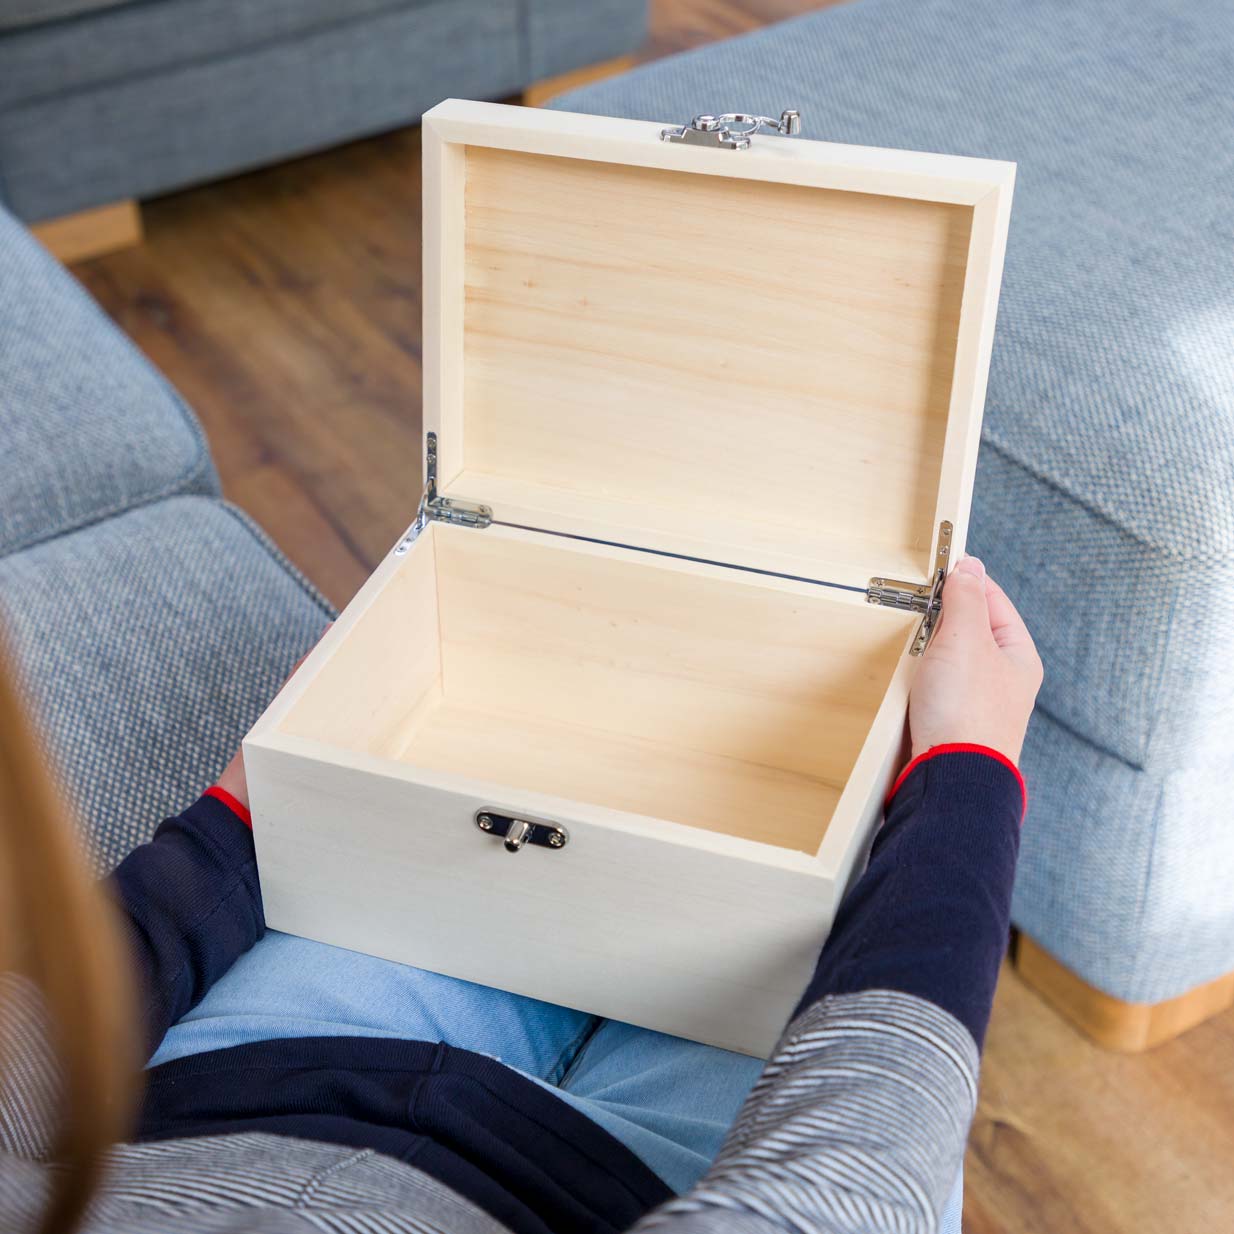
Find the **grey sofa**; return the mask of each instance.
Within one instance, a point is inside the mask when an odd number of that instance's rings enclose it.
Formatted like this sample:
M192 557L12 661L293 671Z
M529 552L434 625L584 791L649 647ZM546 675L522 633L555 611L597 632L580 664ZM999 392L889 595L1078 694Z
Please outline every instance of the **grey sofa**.
M0 7L0 200L24 220L45 219L128 198L143 198L413 121L445 95L499 99L555 74L632 51L646 35L647 0L32 0L6 0Z
M241 736L331 616L328 606L245 516L221 500L213 464L194 416L64 270L0 208L0 626L53 758L85 824L83 832L95 869L109 869L168 812L192 800L220 771Z
M1023 759L1030 790L1013 919L1033 940L1094 988L1128 1004L1157 1004L1217 980L1173 1025L1234 999L1234 829L1230 824L1234 745L1234 261L1231 202L1234 191L1234 7L1226 0L1033 0L858 0L736 40L652 64L554 102L564 109L681 123L697 112L801 110L805 135L829 140L1012 159L1019 168L969 544L1017 601L1038 639L1047 674ZM1076 992L1072 1010L1092 1009L1095 1032L1126 1011Z

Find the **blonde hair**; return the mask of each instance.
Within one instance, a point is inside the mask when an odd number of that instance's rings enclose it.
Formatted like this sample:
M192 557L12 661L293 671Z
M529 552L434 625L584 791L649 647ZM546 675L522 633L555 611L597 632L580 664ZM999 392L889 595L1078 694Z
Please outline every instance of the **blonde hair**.
M41 751L21 707L9 667L0 646L0 973L13 973L31 982L39 990L60 1080L52 1112L52 1159L62 1167L52 1172L51 1191L40 1225L41 1234L65 1234L78 1226L101 1176L108 1147L126 1134L132 1114L139 1060L131 967L114 908L88 874L61 801L48 776ZM0 1039L0 1066L5 1065L5 1042Z

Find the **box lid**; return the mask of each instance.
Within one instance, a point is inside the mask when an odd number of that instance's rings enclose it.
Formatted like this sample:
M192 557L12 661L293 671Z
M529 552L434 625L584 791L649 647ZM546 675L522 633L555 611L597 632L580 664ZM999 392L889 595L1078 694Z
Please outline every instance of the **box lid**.
M1014 174L1010 163L842 145L787 136L755 135L746 149L661 140L663 125L449 99L424 117L424 432L436 435L438 493L449 499L487 503L496 522L625 544L866 590L872 576L929 579L941 523L953 523L952 554L964 544Z

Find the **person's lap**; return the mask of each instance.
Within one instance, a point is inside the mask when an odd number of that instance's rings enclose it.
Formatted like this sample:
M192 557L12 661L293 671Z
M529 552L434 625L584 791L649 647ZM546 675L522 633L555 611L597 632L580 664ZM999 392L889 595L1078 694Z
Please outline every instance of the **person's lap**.
M495 1057L547 1087L609 1131L677 1191L686 1190L708 1167L763 1064L760 1060L300 938L271 931L211 989L201 1003L169 1031L150 1066L188 1055L262 1040L314 1036L366 1036L435 1041ZM960 1185L958 1181L940 1231L958 1233Z

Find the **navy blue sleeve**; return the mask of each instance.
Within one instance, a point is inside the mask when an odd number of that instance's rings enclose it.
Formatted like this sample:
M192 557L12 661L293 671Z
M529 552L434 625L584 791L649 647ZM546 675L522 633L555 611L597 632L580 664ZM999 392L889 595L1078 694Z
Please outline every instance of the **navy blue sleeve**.
M128 920L148 1049L153 1054L169 1027L200 1001L215 981L264 934L265 929L252 836L248 825L221 801L205 795L182 814L164 821L150 842L137 848L118 866L112 877L113 889Z
M912 764L892 795L884 823L873 844L869 864L843 902L798 1012L824 997L876 989L894 990L926 998L958 1019L982 1047L1010 927L1010 903L1024 807L1023 783L1013 766L988 753L940 748Z

